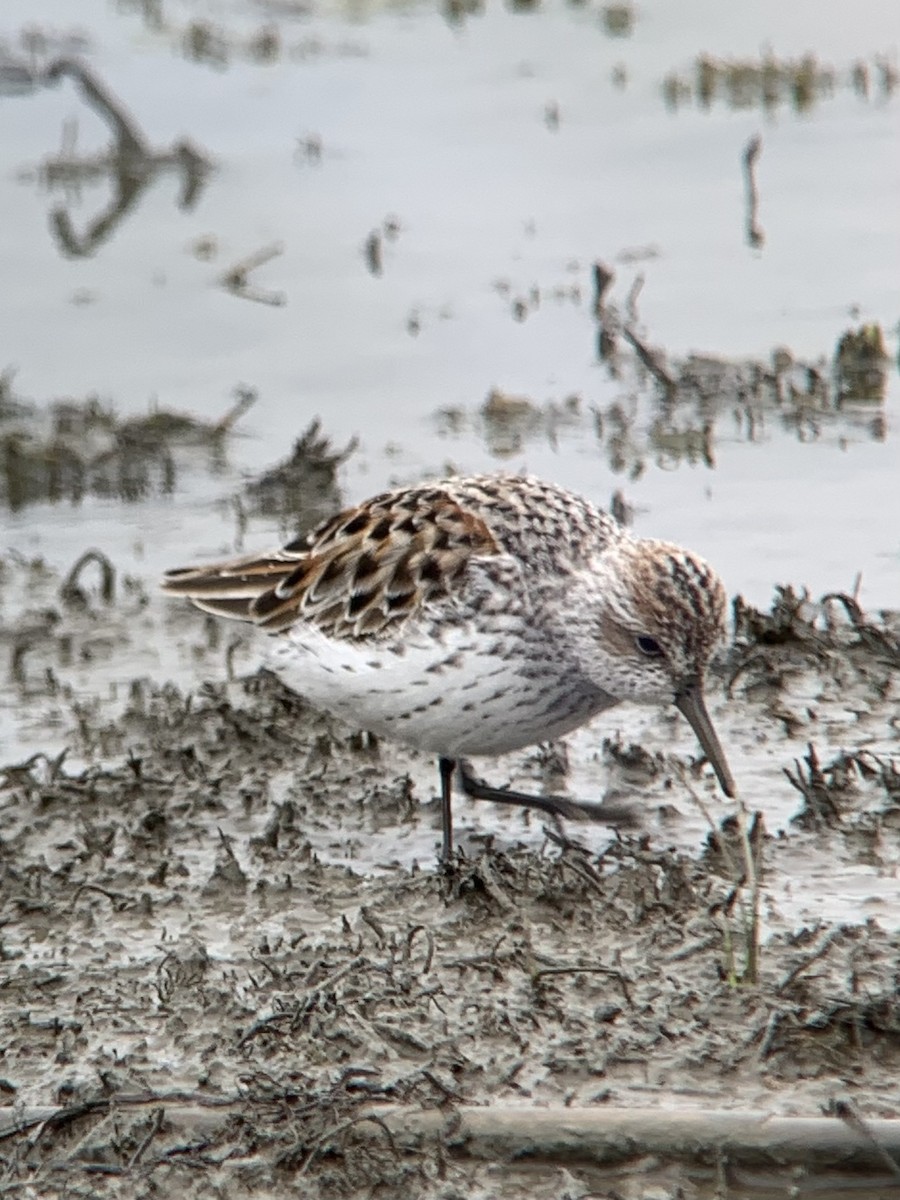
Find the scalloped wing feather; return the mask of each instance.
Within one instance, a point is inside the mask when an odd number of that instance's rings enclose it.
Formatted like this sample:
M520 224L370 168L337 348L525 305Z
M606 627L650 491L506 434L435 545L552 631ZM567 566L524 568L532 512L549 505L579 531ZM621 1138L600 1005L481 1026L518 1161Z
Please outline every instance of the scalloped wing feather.
M413 489L377 497L328 521L310 534L268 555L245 557L204 567L184 568L166 573L163 587L166 592L187 597L199 608L214 615L253 622L270 633L281 632L298 623L309 623L335 638L366 638L392 633L427 604L454 594L472 557L500 554L500 547L483 520L440 489Z

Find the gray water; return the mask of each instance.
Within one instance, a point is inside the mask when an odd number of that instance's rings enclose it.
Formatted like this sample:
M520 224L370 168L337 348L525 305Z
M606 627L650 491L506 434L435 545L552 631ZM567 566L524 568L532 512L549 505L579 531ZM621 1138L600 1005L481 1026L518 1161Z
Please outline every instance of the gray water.
M361 446L341 474L347 499L444 469L525 468L578 488L605 505L617 487L635 507L638 531L688 543L716 563L732 590L764 603L779 580L805 584L814 592L850 588L860 571L865 606L897 606L900 593L897 374L893 364L877 419L840 412L803 437L773 416L753 440L725 411L714 422L715 466L678 461L645 441L657 411L652 386L612 378L596 357L590 265L601 258L617 270L612 297L621 306L637 274L645 276L637 308L645 339L674 360L689 353L766 360L777 345L827 368L842 331L879 321L896 360L900 101L878 86L876 57L896 65L900 20L894 1L725 4L644 0L624 36L612 36L601 6L552 3L451 16L436 4L332 6L167 1L159 6L99 0L3 0L0 30L8 60L24 62L23 26L57 37L81 31L84 57L159 150L186 136L216 164L192 209L178 208L179 177L162 172L90 255L64 254L49 224L50 211L64 207L76 231L86 230L113 197L108 177L48 190L37 169L60 148L63 124L75 121L79 154L102 151L109 133L68 82L0 96L0 363L16 366L16 392L37 401L97 393L128 414L152 404L216 418L239 382L260 393L231 448L231 470L216 480L183 478L176 497L132 506L97 500L3 512L0 545L67 565L76 550L99 542L121 566L150 574L173 561L228 550L232 535L210 505L244 473L272 464L316 414L338 445L357 435ZM798 104L665 103L662 83L672 72L690 80L697 54L758 61L768 49L780 62L810 53L836 73L830 92ZM499 447L478 412L492 388L552 408L521 437ZM285 299L280 306L230 295L216 280L231 264L276 242L284 251L250 275L252 285ZM635 451L617 474L593 415L615 404L634 414ZM741 155L753 135L763 138L757 171L762 246L747 244ZM218 38L220 63L195 62L184 51L192 25ZM364 243L388 219L397 233L382 239L382 275L367 270ZM270 60L254 59L250 43L263 29L277 35ZM850 86L851 67L861 60L869 71L869 96ZM278 535L261 527L254 545Z

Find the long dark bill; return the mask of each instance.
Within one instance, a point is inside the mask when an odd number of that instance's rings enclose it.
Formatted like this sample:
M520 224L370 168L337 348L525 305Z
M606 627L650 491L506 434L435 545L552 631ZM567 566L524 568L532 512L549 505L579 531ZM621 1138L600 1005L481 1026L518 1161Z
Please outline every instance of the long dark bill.
M675 705L690 724L698 739L703 750L714 770L725 795L733 799L736 795L736 786L721 745L706 708L702 686L698 680L687 685L675 698Z

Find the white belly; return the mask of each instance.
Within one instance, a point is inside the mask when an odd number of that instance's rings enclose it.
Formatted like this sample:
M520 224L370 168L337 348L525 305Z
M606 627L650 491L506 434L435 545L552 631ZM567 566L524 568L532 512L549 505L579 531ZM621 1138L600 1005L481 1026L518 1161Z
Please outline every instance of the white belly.
M500 754L564 735L613 702L562 662L552 648L533 640L525 645L512 622L508 631L494 627L489 635L465 625L443 630L438 641L432 630L405 631L401 642L370 644L361 641L338 643L310 627L301 627L272 639L268 665L287 685L318 707L337 715L351 725L444 757Z

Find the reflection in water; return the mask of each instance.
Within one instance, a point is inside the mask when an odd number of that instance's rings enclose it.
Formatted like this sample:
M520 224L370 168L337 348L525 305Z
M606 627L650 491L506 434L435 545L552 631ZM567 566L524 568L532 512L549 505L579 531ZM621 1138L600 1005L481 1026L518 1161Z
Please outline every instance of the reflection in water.
M89 256L109 237L135 205L143 192L162 173L174 170L181 175L182 183L178 206L188 211L195 205L211 168L210 161L186 139L179 140L169 151L155 151L150 148L134 121L88 67L78 59L63 57L54 61L42 72L30 73L34 84L53 85L66 76L73 80L87 102L110 127L113 144L99 155L79 156L71 143L73 139L64 132L64 145L59 155L46 161L41 170L41 178L48 187L78 188L83 183L105 178L111 180L113 196L107 208L92 220L81 234L76 231L66 206L58 204L49 215L51 228L63 254L72 258Z
M256 399L253 393L240 392L231 408L215 423L158 408L137 418L123 419L93 395L82 401L60 400L40 407L15 396L11 371L0 376L0 506L15 511L33 503L65 501L76 504L88 495L135 501L148 496L173 493L177 482L179 450L189 451L191 464L195 463L197 450L205 451L207 471L218 475L225 467L225 444L232 427Z
M748 141L743 154L745 197L745 236L748 246L754 249L761 248L764 242L764 233L758 222L759 195L756 182L755 169L762 147L762 138L756 135Z
M248 273L283 253L283 247L279 242L252 253L227 270L219 279L223 287L236 296L272 306L283 306L286 302L286 294L250 285Z
M287 61L299 61L324 57L364 57L368 51L364 44L345 38L332 44L311 33L298 40L288 40L277 24L268 22L246 35L204 18L193 18L180 26L166 14L165 22L155 31L166 34L169 45L178 46L187 60L223 71L236 62L248 62L259 65L270 65ZM287 23L307 20L313 11L305 0L280 0L278 4L268 1L257 6L267 8L272 17ZM460 0L459 19L465 15L467 0ZM476 6L480 0L471 0Z
M199 63L221 67L227 66L229 46L224 36L213 26L205 21L192 21L185 30L182 41L185 56L192 61Z
M320 420L316 417L295 443L289 457L246 485L239 503L244 522L247 516L276 517L283 533L300 536L340 510L343 500L337 481L337 469L357 450L358 440L354 437L342 450L335 450L327 436L322 433Z
M467 17L481 14L484 8L483 0L442 0L442 11L447 22L451 25L461 25Z
M384 273L384 261L385 243L397 243L402 227L399 218L393 215L388 215L383 220L380 226L370 231L363 244L362 252L367 269L372 276L379 277Z
M503 392L493 388L477 411L454 407L440 410L436 416L438 431L443 436L457 436L474 429L484 440L491 454L498 459L506 459L519 455L527 444L540 441L556 448L563 432L583 430L585 423L585 411L581 398L575 394L560 401L550 401L543 404L528 397Z
M622 337L631 347L639 361L656 381L667 398L673 398L678 384L667 367L662 353L648 345L636 329L638 321L637 300L644 283L643 275L637 276L629 292L624 308L624 318L618 306L607 302L606 296L615 279L615 273L603 263L596 262L593 269L594 285L595 290L593 312L597 325L597 358L606 365L612 379L620 377L618 337Z
M633 32L635 20L635 8L629 3L618 3L605 5L601 11L601 22L604 30L610 37L629 37Z
M852 405L882 405L886 397L888 357L881 327L877 323L864 326L855 331L849 329L840 338L835 355L834 370L837 404L841 407Z
M786 103L799 112L806 112L823 99L832 98L840 87L850 88L863 99L870 98L870 76L875 73L879 98L889 98L897 88L898 72L887 56L875 56L870 73L869 63L859 60L842 71L821 62L811 53L798 60L780 59L768 54L758 60L744 59L719 59L701 53L696 59L692 76L681 76L673 72L663 81L663 96L667 107L674 111L693 100L702 108L709 109L718 100L735 109L758 107L768 112Z
M880 328L876 325L845 333L839 341L832 368L795 360L790 351L782 347L773 350L770 361L729 361L711 356L693 355L667 365L660 351L647 347L608 302L601 309L613 350L604 365L623 388L622 397L603 407L591 405L576 395L543 403L494 389L477 410L445 409L436 414L439 433L449 437L476 432L494 457L502 459L521 454L528 444L545 443L555 450L566 435L592 434L612 472L635 481L651 466L668 471L683 466L716 467L716 443L722 435L762 447L770 441L772 423L802 443L814 442L830 434L843 442L854 440L884 441L887 425L882 406L886 394L888 361ZM633 353L620 349L618 335Z
M644 457L651 451L658 467L671 467L683 462L714 467L715 419L730 407L748 442L760 442L768 413L777 413L784 429L792 431L801 442L818 440L826 427L845 425L842 437L852 433L883 442L887 426L881 408L886 398L888 358L881 329L876 323L844 334L838 341L830 379L825 367L796 362L788 348L774 349L770 365L754 361L730 362L710 356L694 355L670 368L663 350L652 347L638 331L637 303L644 277L637 276L621 308L610 297L616 274L600 261L593 268L594 290L593 313L597 326L597 357L614 381L632 380L636 395L650 398L659 411L650 416L648 433L626 452L622 428L606 445L611 469L639 474L644 470ZM745 152L745 159L755 160L761 142L755 137ZM752 205L747 221L756 225ZM623 353L621 343L626 343L634 354ZM649 381L655 383L655 397L650 395ZM603 443L602 424L597 429Z

